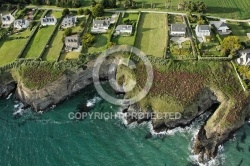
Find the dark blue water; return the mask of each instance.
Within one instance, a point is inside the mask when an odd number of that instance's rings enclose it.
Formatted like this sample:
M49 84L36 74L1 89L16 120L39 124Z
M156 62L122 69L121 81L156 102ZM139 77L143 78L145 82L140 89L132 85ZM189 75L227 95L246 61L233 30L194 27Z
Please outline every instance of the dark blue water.
M120 166L138 165L161 166L170 165L185 166L191 163L197 157L191 155L191 140L199 128L199 122L185 129L176 129L171 131L164 137L160 136L145 140L145 136L149 133L150 129L149 124L143 124L139 126L133 126L126 127L121 119L90 119L89 117L80 121L68 119L69 112L75 112L79 104L85 104L92 105L91 112L100 112L117 113L120 109L116 106L110 104L99 98L93 87L90 87L68 100L46 112L40 113L35 113L31 110L25 110L20 118L13 120L13 114L18 103L11 99L6 99L0 100L0 143L1 147L0 156L0 165L5 166L9 165L14 166L19 165L24 166L37 165L35 166L51 165L56 166L68 165L111 166L115 165ZM241 166L246 166L250 165L250 127L247 123L241 130L236 133L236 139L228 142L223 146L218 158L211 162L210 165L217 165L236 166L242 160ZM246 132L246 138L245 143L241 141L242 132ZM238 149L243 147L243 151L236 150L238 141Z

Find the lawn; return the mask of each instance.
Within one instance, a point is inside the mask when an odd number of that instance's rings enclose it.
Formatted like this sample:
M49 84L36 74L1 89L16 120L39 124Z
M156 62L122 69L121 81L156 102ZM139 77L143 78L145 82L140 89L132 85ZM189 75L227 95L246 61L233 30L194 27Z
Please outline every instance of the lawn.
M74 59L78 59L80 54L79 52L75 52L71 51L72 52L68 52L63 54L62 55L60 58L60 60Z
M82 22L86 23L87 20L86 17L81 17L79 18L78 16L76 26L72 27L72 32L75 33L80 33L81 32L83 28L82 29L81 24Z
M28 39L19 39L17 40L9 40L1 41L0 44L0 66L2 66L12 62L15 61L20 51L21 51L25 44L27 40Z
M148 14L142 13L141 16L140 22L138 26L138 31L135 46L141 50L146 54L148 55L152 55L158 57L163 57L166 44L167 31L166 28L166 15L162 14Z
M248 37L247 37L246 33L250 33L250 26L246 23L228 22L230 23L227 23L228 27L232 30L232 34L230 35L238 36L240 40L240 42L242 42L246 43L246 45L250 46Z
M94 34L95 38L95 41L93 45L87 49L87 52L90 53L96 52L100 52L104 51L107 47L108 39L109 34L107 33L105 34Z
M55 26L49 26L39 29L38 31L30 43L27 47L24 53L25 58L38 58L38 56L42 53L43 49L48 41L48 40L51 35L53 30L54 30Z
M49 48L46 48L46 50L44 54L44 58L42 59L46 60L51 61L56 61L58 58L62 49L63 45L62 39L63 37L64 31L60 30L55 36L52 40L51 44Z

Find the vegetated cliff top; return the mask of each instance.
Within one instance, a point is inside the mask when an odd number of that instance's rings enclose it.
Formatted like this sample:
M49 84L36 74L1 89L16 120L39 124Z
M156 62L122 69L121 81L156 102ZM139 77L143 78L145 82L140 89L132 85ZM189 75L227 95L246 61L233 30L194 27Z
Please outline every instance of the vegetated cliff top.
M248 93L244 91L230 62L197 61L181 61L177 62L164 60L158 61L155 59L151 59L154 67L154 81L151 89L146 98L139 102L140 107L145 109L151 106L154 112L182 112L194 102L195 102L202 91L207 88L214 92L217 99L221 104L215 113L211 117L207 123L206 128L212 132L228 130L228 128L234 128L234 126L239 126L245 121L247 111L244 109L248 103L247 99ZM120 82L122 77L126 85L126 79L136 78L137 84L137 88L134 90L126 94L129 97L133 96L137 93L139 89L143 87L145 83L147 75L146 74L144 65L140 63L137 66L136 70L132 71L125 67L120 67L117 74L117 78Z

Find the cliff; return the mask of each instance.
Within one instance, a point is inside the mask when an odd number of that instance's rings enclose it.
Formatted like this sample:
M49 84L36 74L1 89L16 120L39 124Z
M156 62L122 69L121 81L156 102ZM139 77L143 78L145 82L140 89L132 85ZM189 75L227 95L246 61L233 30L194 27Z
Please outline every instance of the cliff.
M76 70L68 70L61 75L58 79L48 84L44 87L40 89L35 89L27 88L24 84L21 79L17 80L17 84L16 97L20 100L26 104L31 106L35 111L43 110L49 107L49 106L57 104L61 102L66 99L66 98L83 89L88 85L92 83L93 83L92 75L92 71L94 63L93 61L92 61L87 64L87 66L79 68ZM100 72L100 77L101 79L105 79L108 73L107 74L109 65L107 61L107 64L103 64L101 69Z

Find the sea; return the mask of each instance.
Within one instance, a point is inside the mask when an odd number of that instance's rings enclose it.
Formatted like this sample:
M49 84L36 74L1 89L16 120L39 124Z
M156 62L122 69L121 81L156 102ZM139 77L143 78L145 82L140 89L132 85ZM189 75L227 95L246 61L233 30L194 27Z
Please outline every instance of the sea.
M218 148L220 149L217 157L208 163L202 164L198 162L198 156L192 154L192 148L195 136L203 123L205 117L201 116L189 126L185 128L178 128L159 134L153 132L150 123L134 124L126 125L126 122L122 116L117 116L122 114L120 107L110 104L99 96L94 87L90 86L61 103L42 112L35 112L29 108L22 110L22 103L15 100L14 95L9 95L7 99L0 99L0 166L102 166L193 166L197 165L212 166L250 166L250 122L247 122L240 130L235 133L233 138ZM106 115L115 115L110 118L93 118L88 115L81 119L77 116L74 118L68 115L75 115L80 104L83 105L92 113L106 113Z

